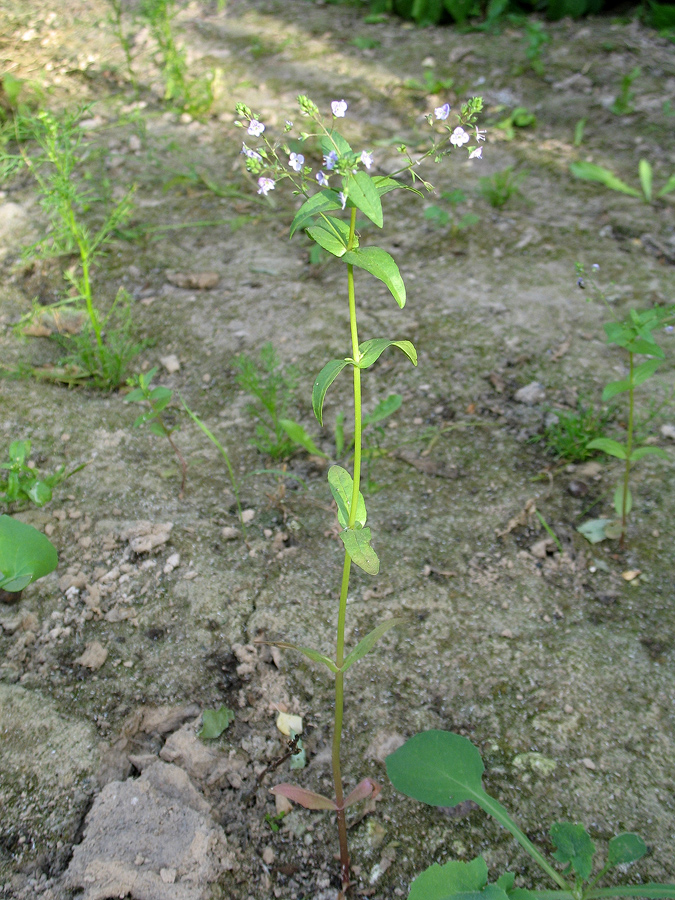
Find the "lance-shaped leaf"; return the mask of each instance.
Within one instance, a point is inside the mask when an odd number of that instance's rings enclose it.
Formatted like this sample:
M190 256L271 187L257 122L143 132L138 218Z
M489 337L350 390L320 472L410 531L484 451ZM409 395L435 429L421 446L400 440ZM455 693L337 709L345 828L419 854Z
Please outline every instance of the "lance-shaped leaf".
M345 253L342 259L349 264L362 268L380 280L386 285L401 309L405 305L406 297L406 292L404 283L397 265L392 256L381 248L373 247L368 247Z
M584 161L573 162L570 166L570 170L572 174L581 179L600 183L613 190L635 197L640 197L640 192L636 189L626 184L609 170L599 165Z
M649 359L634 368L633 381L636 386L641 384L644 382L654 374L661 363L661 360L657 359Z
M323 406L327 390L345 366L349 364L349 360L345 359L334 359L325 365L315 380L312 392L312 405L314 413L320 425L322 426Z
M329 189L324 189L304 202L297 212L291 224L290 233L291 238L298 229L304 228L319 214L334 210L341 209L341 202L337 192Z
M329 468L328 477L329 486L338 508L338 521L342 528L348 528L353 492L353 478L342 466L334 465ZM363 495L359 492L355 517L355 522L362 526L366 524L367 514Z
M371 339L360 344L359 348L360 358L357 364L359 368L365 369L374 364L380 356L384 350L391 346L398 347L416 367L417 363L417 352L412 342L405 340Z
M383 226L383 211L380 196L370 176L365 171L359 171L347 177L347 191L350 202L379 227Z
M606 438L597 438L587 444L587 449L597 449L617 458L624 460L626 459L626 451L624 446L618 442L614 440Z
M306 229L307 234L324 249L337 257L342 257L348 248L350 231L349 226L341 220L332 217L324 216L321 222ZM358 238L354 235L353 247L358 248Z
M361 568L369 574L374 575L379 572L379 560L374 550L370 545L371 535L371 531L368 527L364 528L346 529L340 533L340 537L343 542L346 551L353 563Z
M394 178L387 176L373 176L372 181L379 195L382 196L391 191L401 188L407 188L408 186ZM418 193L422 196L421 192L414 190Z
M279 423L289 437L296 443L305 449L310 454L322 457L327 458L327 455L317 447L312 438L300 424L292 420L286 419L280 419Z
M626 832L615 836L609 841L607 864L610 867L632 863L643 857L647 852L647 847L641 837L635 833Z
M9 592L17 592L22 590L29 584L53 571L58 563L57 551L46 536L33 527L3 514L0 518L0 587Z
M345 671L354 663L365 656L372 648L377 641L389 630L406 621L401 616L386 620L362 639L348 655L345 659L341 671Z
M652 168L650 163L645 159L640 159L638 169L640 182L646 201L651 203L652 199Z
M317 651L307 647L297 645L284 641L274 642L260 641L260 643L278 647L282 649L290 649L301 653L311 660L317 662L322 663L334 673L337 673L339 670L333 660Z
M557 850L551 856L566 867L570 867L584 880L590 878L595 850L595 846L583 825L568 823L554 823L550 829L550 836Z
M616 487L613 499L614 508L618 516L623 516L624 494L624 484L622 480ZM626 514L630 513L633 504L631 492L629 488L626 493L626 506L625 510Z
M615 396L619 394L630 390L630 381L627 379L623 379L608 383L603 390L602 397L603 403L611 399Z
M368 425L377 423L387 418L395 412L401 407L403 397L399 394L392 394L378 403L374 410L363 416L362 424L364 428Z
M275 795L281 795L292 801L297 803L305 808L313 810L336 810L337 808L335 801L320 794L288 783L283 783L272 787L269 791Z
M657 194L657 198L660 198L671 192L675 190L675 174L673 174L666 183Z
M375 798L380 793L381 789L379 785L370 778L366 778L355 787L344 800L344 808L347 808L369 797Z
M669 460L670 458L667 452L661 448L649 446L638 448L631 453L630 461L633 462L638 460L648 455L653 455L665 460Z

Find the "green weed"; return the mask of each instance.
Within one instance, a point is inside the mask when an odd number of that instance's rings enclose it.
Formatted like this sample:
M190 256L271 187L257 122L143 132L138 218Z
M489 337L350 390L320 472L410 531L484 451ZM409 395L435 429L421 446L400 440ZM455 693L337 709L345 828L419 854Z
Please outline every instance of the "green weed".
M611 413L607 411L597 411L590 402L587 406L581 400L576 411L567 412L554 410L557 421L553 421L546 429L544 440L546 449L557 457L572 462L582 462L594 456L597 452L587 446L595 439L602 436L611 418Z
M633 112L633 103L635 95L631 89L634 81L640 76L641 72L640 67L635 67L628 73L622 77L620 84L620 92L609 109L616 115L619 116L627 115Z
M519 188L525 177L523 172L515 173L512 166L495 173L491 176L482 176L479 180L479 191L493 208L502 208L513 197L521 197L522 193Z
M580 179L599 183L610 189L642 200L647 203L652 203L675 190L675 173L671 176L656 194L653 189L653 168L647 159L641 159L638 168L638 173L640 189L627 184L620 179L610 170L594 163L583 161L574 162L570 164L570 170L573 175Z
M68 472L63 465L54 473L44 475L40 474L35 465L30 461L31 447L31 440L19 440L11 443L8 449L8 461L0 465L4 474L0 476L0 494L4 495L4 503L9 504L22 504L29 502L38 507L43 506L52 499L54 488L83 468L83 464Z
M444 228L449 225L451 237L455 237L460 233L476 225L481 220L475 213L467 212L459 215L457 208L468 200L462 189L453 189L455 190L440 192L440 199L446 202L451 207L449 211L437 204L431 205L424 210L424 217L437 227Z

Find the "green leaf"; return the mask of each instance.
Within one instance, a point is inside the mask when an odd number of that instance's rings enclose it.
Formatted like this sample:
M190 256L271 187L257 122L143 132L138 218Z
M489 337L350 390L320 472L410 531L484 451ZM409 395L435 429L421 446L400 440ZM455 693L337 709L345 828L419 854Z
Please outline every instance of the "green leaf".
M340 219L324 217L323 221L305 230L308 236L323 248L336 257L342 257L347 250L350 230L348 225ZM355 236L354 247L358 247L358 241Z
M566 867L571 867L583 880L587 880L591 875L593 864L593 856L595 852L595 846L583 825L568 823L554 823L550 830L551 839L557 849L551 856Z
M643 857L647 852L647 847L641 837L635 833L626 832L615 836L609 841L607 864L608 867L614 867L620 865L633 863Z
M387 193L400 188L407 189L407 185L404 184L396 179L386 176L373 176L371 179L380 197ZM417 193L421 194L421 192L415 191Z
M23 440L11 442L8 451L9 458L15 463L23 465L26 459L30 456L31 444L30 440Z
M406 297L405 286L397 265L389 253L375 246L346 252L342 259L349 264L354 265L367 271L386 285L401 309L405 305Z
M650 446L638 448L631 453L630 461L633 462L638 460L648 455L653 455L665 460L669 460L670 457L666 451L661 448Z
M346 551L353 563L361 568L369 574L374 575L379 572L379 560L375 552L370 545L371 536L371 532L370 528L366 528L346 529L340 533L340 537L345 547Z
M358 171L354 174L350 174L347 179L347 191L349 199L358 209L379 227L383 226L383 211L380 196L370 176L365 171Z
M647 202L651 202L652 198L652 168L649 162L645 159L641 159L639 162L639 177L644 196Z
M151 421L148 427L150 432L156 435L161 437L165 437L167 433L159 421Z
M603 325L607 338L608 343L615 343L620 346L625 346L631 339L633 335L633 329L617 322L608 322Z
M291 224L290 233L291 238L298 229L306 227L317 215L333 210L341 209L341 202L337 192L329 189L324 189L307 200L302 205L296 214Z
M675 190L675 174L673 174L666 183L657 194L657 198L660 198L671 192Z
M581 179L594 182L598 182L611 189L635 197L640 197L639 191L620 180L614 173L607 169L598 165L584 161L580 161L571 163L570 168L571 173Z
M41 481L35 480L28 489L24 489L26 494L36 506L40 507L44 505L52 499L52 491L48 484Z
M339 156L344 156L353 152L351 146L341 134L337 131L331 131L329 135L324 135L318 140L324 155L328 155L332 151L336 150Z
M658 357L662 360L665 356L664 351L651 339L642 338L638 337L628 342L625 346L630 352Z
M623 516L624 484L622 480L616 487L613 499L614 508L618 516ZM632 494L629 488L626 493L626 514L630 513L632 506Z
M18 592L37 579L46 575L55 569L58 564L58 555L53 545L41 532L29 525L2 514L0 518L0 587L11 592Z
M434 806L455 806L464 800L472 800L482 805L482 799L487 797L482 786L483 764L479 750L466 737L440 730L430 730L415 735L386 759L387 773L395 788L408 796Z
M611 524L613 520L604 518L589 520L578 527L577 531L581 534L592 544L598 543L606 539L609 535L606 534L606 528Z
M309 453L316 456L327 458L326 454L318 448L311 437L306 431L303 426L293 420L285 419L280 419L279 423L291 440L305 449Z
M391 346L396 346L402 351L415 366L417 365L417 352L412 342L405 340L394 341L385 339L371 339L360 344L359 348L360 358L357 364L359 368L365 369L374 364L380 356L384 350Z
M445 900L452 897L477 897L488 896L484 889L487 885L488 874L487 865L482 857L478 857L470 862L452 860L443 865L434 864L421 873L413 882L407 900ZM505 891L493 885L489 887L496 889L495 900L507 897Z
M514 885L515 881L515 873L506 872L499 877L495 883L496 886L499 887L508 893L513 890Z
M623 392L630 390L630 381L626 379L608 383L605 387L602 393L602 400L605 402L611 399L615 396Z
M382 421L387 418L395 412L401 407L403 397L399 394L391 394L384 400L379 402L373 411L363 417L363 427Z
M389 630L406 621L401 617L389 619L382 623L361 640L345 659L342 667L342 671L346 671L352 664L365 656L372 648L377 641Z
M597 898L616 897L644 897L650 900L661 900L661 898L668 898L671 900L675 897L675 884L668 884L649 883L644 884L625 886L618 886L610 888L596 889L588 892L586 895L587 900L597 900Z
M345 366L349 364L347 359L337 359L331 361L324 366L314 382L312 393L312 403L314 414L321 426L323 423L323 406L327 390Z
M342 528L348 528L353 492L353 478L342 466L334 465L329 468L328 477L329 486L338 508L338 521ZM360 526L364 526L367 520L367 514L363 495L359 492L355 520Z
M626 459L626 451L624 445L614 440L606 438L598 438L591 441L587 445L587 449L596 449L606 453L617 458L624 460Z
M640 385L653 375L661 363L661 359L649 359L634 368L633 377L634 385Z
M234 721L235 715L234 711L223 705L217 709L210 709L204 710L202 717L202 726L197 735L206 740L218 738L230 725Z
M311 660L317 662L322 663L334 673L337 673L339 670L333 660L323 654L308 647L300 646L287 642L280 641L278 642L269 642L274 646L284 649L290 649L301 653Z
M141 388L137 388L128 394L127 394L125 398L125 402L137 402L141 401L145 398L145 394Z

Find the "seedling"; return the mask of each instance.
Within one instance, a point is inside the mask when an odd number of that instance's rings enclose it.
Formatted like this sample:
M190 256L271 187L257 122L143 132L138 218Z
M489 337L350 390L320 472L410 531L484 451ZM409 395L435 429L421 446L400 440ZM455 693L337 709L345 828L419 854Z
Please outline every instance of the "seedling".
M525 178L525 174L521 172L515 173L512 166L495 173L491 176L482 176L479 180L479 191L493 208L502 208L513 196L522 196L519 186Z
M125 27L124 22L124 13L122 0L109 0L110 6L110 10L109 21L112 27L113 31L119 42L124 54L127 73L129 79L134 88L138 88L138 82L133 68L132 39Z
M528 128L536 126L536 115L524 107L517 107L504 119L496 126L503 130L507 140L513 140L516 134L516 129Z
M164 413L173 396L173 391L167 387L161 386L152 387L152 381L158 370L156 366L147 373L142 373L128 380L128 384L134 388L125 398L126 402L134 402L145 403L149 407L148 411L139 415L133 423L133 427L139 427L146 424L153 434L166 438L178 460L181 470L181 495L185 492L187 473L187 464L172 436L179 430L179 425L170 425Z
M480 219L476 214L469 212L457 216L457 208L468 200L462 189L453 189L455 190L440 192L440 199L446 201L450 207L450 212L435 203L424 210L424 217L438 227L446 228L449 223L451 237L455 237L462 232L479 223Z
M252 442L261 452L276 460L289 458L300 446L312 455L325 456L301 425L289 417L289 408L293 402L298 380L298 371L292 366L283 367L276 350L270 342L261 347L258 362L245 355L241 355L235 359L238 384L258 401L247 406L250 413L257 421L256 435Z
M656 194L653 190L653 172L652 167L648 160L643 159L639 161L638 172L640 189L627 184L617 177L611 170L596 164L584 161L580 161L570 164L570 171L575 177L585 180L599 183L612 190L643 200L647 203L651 203L661 198L675 190L675 172Z
M58 556L56 550L47 537L32 526L3 514L0 518L0 589L10 592L20 592L29 584L53 571L58 566Z
M422 80L412 78L405 81L404 86L409 89L421 92L427 95L435 95L451 89L455 80L451 77L443 79L438 76L432 68L425 68L423 72L423 76Z
M649 850L640 836L631 832L622 832L609 840L604 864L596 863L596 848L584 825L565 822L554 822L549 831L554 849L551 861L535 846L515 822L503 805L484 790L482 783L484 767L480 752L467 738L450 732L431 730L414 736L386 759L387 773L395 788L407 796L436 807L455 807L463 801L472 801L508 831L555 885L555 890L530 890L515 887L516 873L505 872L494 882L488 885L488 869L484 859L480 856L469 862L451 861L443 865L433 864L413 881L407 900L461 900L468 896L493 900L598 900L612 897L675 898L675 884L644 883L597 888L597 884L613 869L638 862Z
M34 466L30 464L31 440L20 440L11 443L8 450L9 461L0 465L0 469L5 470L6 478L0 477L0 493L4 494L4 500L7 504L30 502L39 507L43 506L52 499L53 489L62 482L83 468L85 463L66 473L64 465L50 475L40 475Z
M597 411L591 402L587 405L580 401L576 411L566 411L555 410L556 420L547 427L544 440L546 448L559 458L575 463L583 462L595 455L596 451L590 448L589 444L595 439L603 435L612 415L607 411Z
M345 646L347 600L352 564L375 576L381 565L372 543L365 502L360 489L363 449L362 376L389 347L398 348L411 363L417 364L417 350L409 340L376 338L360 342L357 321L355 268L363 270L383 282L401 309L406 302L406 288L393 256L379 247L362 247L356 225L357 210L380 229L383 225L382 197L392 190L407 189L419 194L414 185L419 182L429 191L433 187L418 175L420 163L429 158L440 159L471 141L473 127L483 102L477 97L462 106L456 126L448 124L450 104L436 108L428 118L429 124L442 130L427 152L414 160L404 146L398 147L404 161L400 169L388 177L368 174L375 162L369 150L354 151L337 128L337 121L346 115L348 104L343 99L331 102L332 118L327 125L315 103L305 96L298 97L301 114L310 120L310 131L301 133L302 140L318 139L323 153L323 167L315 174L302 153L291 151L285 136L273 142L267 136L265 126L245 104L237 104L238 125L259 142L256 149L244 144L242 149L248 171L258 177L258 192L266 197L281 180L288 180L305 199L292 221L291 236L302 228L316 244L346 265L347 299L351 345L348 353L325 364L313 382L312 403L316 418L322 425L324 401L329 388L345 369L350 369L353 377L354 418L353 475L341 466L333 465L327 474L330 490L337 507L340 537L345 549L338 607L335 658L330 657L315 649L281 642L276 645L292 649L325 666L335 679L335 710L332 749L333 797L328 797L292 784L277 784L272 790L307 808L333 811L337 818L343 898L350 884L350 868L345 809L379 792L379 788L369 777L361 781L347 797L344 793L341 766L341 750L344 704L344 679L346 671L369 652L378 640L401 620L392 617L379 624L348 653ZM469 150L469 158L481 157L483 132L475 131L476 146ZM399 179L405 172L412 178L413 185ZM292 123L287 123L284 136L293 128Z
M620 92L609 109L616 115L619 116L627 115L633 112L633 102L635 95L631 89L634 81L640 76L641 72L640 67L635 67L628 73L622 77L620 85Z
M103 223L93 232L85 222L84 214L105 205L105 201L94 192L93 187L82 187L83 135L79 123L83 109L59 117L47 112L40 112L32 122L32 131L41 152L30 156L22 147L20 158L36 180L41 196L41 204L50 222L49 235L26 250L26 256L63 257L78 254L78 264L68 268L64 275L72 288L56 306L85 306L87 320L83 332L69 341L70 355L61 363L75 366L75 378L90 377L98 387L112 389L123 383L125 367L141 348L130 339L131 323L127 294L121 289L108 315L104 316L93 300L92 272L112 239L116 230L131 215L133 189L127 192L120 202L107 211Z
M524 24L526 41L525 54L530 68L539 76L545 75L545 67L542 58L542 52L551 41L551 37L541 22L534 21L530 19L526 19Z
M624 462L623 476L617 485L614 494L614 508L618 517L616 521L600 519L584 523L578 530L593 543L606 538L620 538L621 548L625 545L628 516L633 506L633 497L629 486L632 465L647 455L653 455L668 460L668 454L661 448L640 443L636 438L635 389L654 376L665 355L655 338L653 332L675 321L675 305L668 307L657 307L643 311L631 309L623 319L605 323L606 342L623 348L628 356L628 368L627 377L608 383L603 391L602 400L606 402L623 393L628 393L626 437L624 443L603 436L595 439L587 444L588 450L599 450ZM590 282L611 312L611 308L591 276ZM579 275L578 283L583 286L584 271L582 265L576 264ZM638 357L646 357L643 362L638 362Z

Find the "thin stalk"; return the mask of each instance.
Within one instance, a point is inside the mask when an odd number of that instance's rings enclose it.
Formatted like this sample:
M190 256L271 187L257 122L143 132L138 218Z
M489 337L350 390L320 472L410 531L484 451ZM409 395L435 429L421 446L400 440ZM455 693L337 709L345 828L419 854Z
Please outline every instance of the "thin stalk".
M335 711L332 750L332 765L337 813L337 819L340 854L342 893L346 892L349 886L349 855L340 758L344 705L344 673L340 671L335 675ZM353 528L355 522L360 480L362 423L361 402L360 369L354 365L354 457L353 492L348 525ZM340 669L344 661L346 607L352 558L345 552L339 604L336 649L336 666ZM353 266L348 264L348 291L350 324L353 358L358 360L358 336L356 316ZM351 213L348 249L352 248L355 239L356 209L352 208Z
M627 526L627 506L631 460L633 438L634 420L634 353L629 350L629 417L627 433L626 452L625 469L623 483L622 512L622 528L620 542L621 549L625 546L625 538Z

